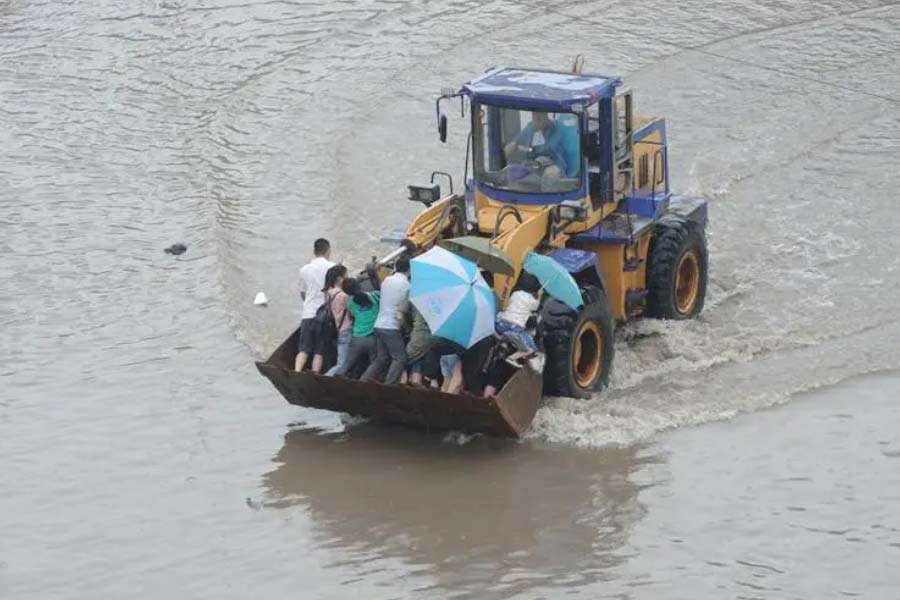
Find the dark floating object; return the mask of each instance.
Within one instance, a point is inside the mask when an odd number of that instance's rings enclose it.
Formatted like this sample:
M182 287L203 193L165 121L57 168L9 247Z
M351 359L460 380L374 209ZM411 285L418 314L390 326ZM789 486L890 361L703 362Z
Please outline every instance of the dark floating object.
M184 244L180 243L176 243L165 249L164 252L168 254L175 255L180 255L186 252L187 248Z

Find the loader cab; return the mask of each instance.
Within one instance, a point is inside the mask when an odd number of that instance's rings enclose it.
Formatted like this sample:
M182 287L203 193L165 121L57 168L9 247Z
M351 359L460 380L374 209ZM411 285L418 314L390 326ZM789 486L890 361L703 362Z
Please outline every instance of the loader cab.
M564 195L582 194L584 184L581 143L582 117L573 113L521 109L488 104L474 103L472 128L473 136L473 161L475 180L493 193L520 194L524 197L541 196L551 199Z
M616 94L621 81L615 77L510 68L496 68L488 71L462 87L461 94L469 98L471 105L473 192L478 207L511 204L519 206L542 206L570 201L580 202L595 210L604 204L618 199L616 191L630 185L632 116L630 92ZM621 181L623 171L629 174L627 182Z

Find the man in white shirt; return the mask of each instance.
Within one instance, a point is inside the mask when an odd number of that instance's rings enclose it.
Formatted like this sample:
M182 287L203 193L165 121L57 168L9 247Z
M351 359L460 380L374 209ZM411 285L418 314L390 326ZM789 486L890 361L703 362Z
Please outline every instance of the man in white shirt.
M322 237L314 241L314 259L300 269L299 278L299 288L303 304L301 319L301 328L298 343L298 352L295 362L295 370L300 371L305 368L310 355L313 355L311 369L315 373L321 372L326 345L329 340L324 340L320 334L321 324L315 320L316 314L325 301L324 286L327 270L335 264L330 261L330 242Z
M378 379L387 367L387 373L383 383L394 384L399 382L407 364L406 343L402 336L401 326L409 305L408 300L410 285L410 262L406 256L401 256L395 262L395 272L383 281L380 288L380 303L378 316L375 322L374 331L377 345L376 356L361 379Z

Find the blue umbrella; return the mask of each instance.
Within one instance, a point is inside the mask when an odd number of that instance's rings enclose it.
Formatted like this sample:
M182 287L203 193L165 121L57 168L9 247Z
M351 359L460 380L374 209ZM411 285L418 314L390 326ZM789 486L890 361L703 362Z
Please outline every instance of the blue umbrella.
M537 278L546 292L550 295L576 310L583 305L582 295L577 283L565 267L552 257L539 254L530 251L525 258L523 269Z
M411 277L410 300L428 324L434 335L453 341L467 349L494 332L496 309L493 292L481 276L475 263L439 247L435 247L411 261Z

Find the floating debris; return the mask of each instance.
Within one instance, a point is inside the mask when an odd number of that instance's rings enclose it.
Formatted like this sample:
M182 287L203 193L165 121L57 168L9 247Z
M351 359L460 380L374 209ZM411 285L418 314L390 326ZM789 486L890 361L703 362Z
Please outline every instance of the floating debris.
M175 243L164 250L165 253L177 256L182 254L186 252L187 248L184 244L180 243Z
M254 304L260 306L267 306L268 302L267 298L264 292L260 291L256 295L254 299Z

